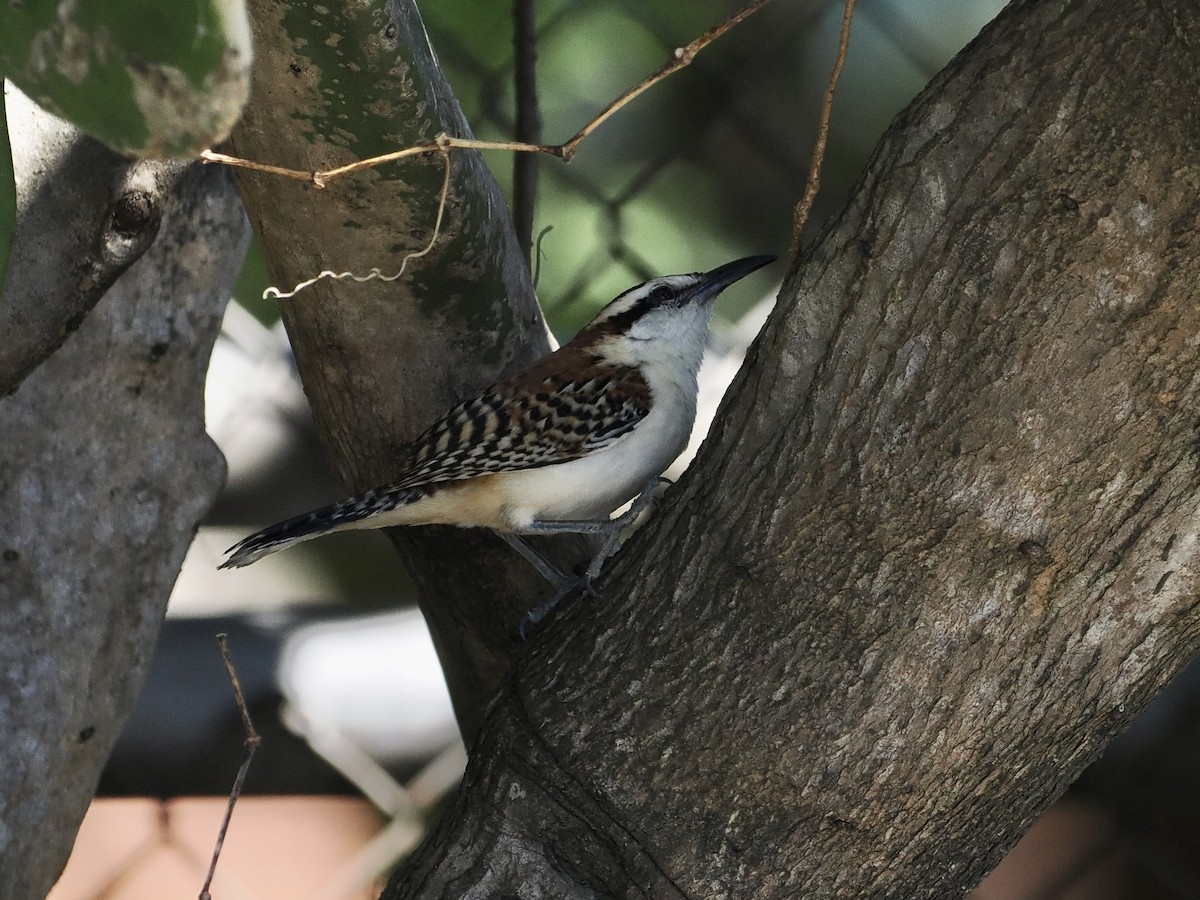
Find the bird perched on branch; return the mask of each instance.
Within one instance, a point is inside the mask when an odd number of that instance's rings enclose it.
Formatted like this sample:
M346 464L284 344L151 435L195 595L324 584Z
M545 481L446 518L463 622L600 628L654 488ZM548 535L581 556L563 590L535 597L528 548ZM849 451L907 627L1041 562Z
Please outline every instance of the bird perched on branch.
M771 256L754 256L728 263L709 272L667 276L633 287L610 302L573 340L516 375L457 405L408 446L400 476L393 482L344 501L275 524L238 542L221 568L246 566L268 554L320 535L339 530L434 524L492 528L558 588L551 600L531 612L521 626L540 620L571 588L590 585L617 546L620 532L649 502L660 474L686 446L696 413L697 377L716 297L728 286L774 260ZM582 580L567 577L520 538L522 534L599 533L606 539ZM614 520L611 513L632 499L630 511Z

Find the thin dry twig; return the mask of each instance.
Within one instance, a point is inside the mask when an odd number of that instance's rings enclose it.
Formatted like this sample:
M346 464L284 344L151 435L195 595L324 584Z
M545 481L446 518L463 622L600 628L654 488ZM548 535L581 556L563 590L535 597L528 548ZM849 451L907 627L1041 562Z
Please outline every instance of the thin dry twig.
M683 47L675 50L672 59L655 73L644 79L608 105L564 144L550 145L518 141L504 142L459 138L441 133L432 141L322 171L305 171L256 162L209 150L202 151L200 157L204 162L221 164L307 182L319 189L325 189L331 180L388 163L439 151L446 160L446 176L439 204L434 232L426 248L403 258L399 272L391 276L384 276L377 267L370 269L367 275L326 270L285 292L273 286L264 291L263 298L287 299L320 279L366 281L373 280L394 281L402 275L409 260L430 253L439 234L448 195L449 181L449 150L454 149L497 150L550 155L569 162L582 142L601 124L643 92L675 72L691 64L700 51L771 1L754 0L745 7Z
M710 29L684 47L675 49L672 59L656 72L646 78L617 98L585 125L578 133L563 144L546 150L569 162L574 155L580 143L590 135L597 127L639 95L662 80L691 64L700 51L754 13L766 6L771 0L755 0L720 24Z
M207 874L199 896L199 900L211 900L210 888L234 808L241 794L244 782L254 755L261 744L261 738L254 728L252 723L238 676L229 651L227 635L223 633L216 635L227 671L234 691L236 702L242 718L245 735L244 742L246 753L230 793L224 817L216 838L212 857Z
M218 163L307 182L318 188L325 188L329 181L345 175L425 153L455 149L496 150L550 155L567 162L572 159L581 143L597 128L624 106L654 85L692 63L701 50L768 4L771 0L754 0L745 7L683 47L675 50L671 59L661 68L615 99L566 142L554 145L520 142L485 141L459 138L441 134L432 141L318 172L298 170L251 161L208 150L202 152L199 157L207 163Z
M793 261L800 255L803 231L820 186L820 176L827 144L833 99L847 53L852 19L856 0L845 0L837 53L823 100L817 134L804 193L795 209L793 218L791 256Z

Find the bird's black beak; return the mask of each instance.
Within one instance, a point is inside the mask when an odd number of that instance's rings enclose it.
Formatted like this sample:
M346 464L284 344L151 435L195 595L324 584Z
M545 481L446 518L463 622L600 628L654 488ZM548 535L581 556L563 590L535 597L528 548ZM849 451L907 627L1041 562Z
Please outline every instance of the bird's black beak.
M769 255L760 255L740 259L723 265L703 274L693 290L692 296L688 298L689 302L697 302L712 299L719 295L723 290L744 277L774 261L777 257Z

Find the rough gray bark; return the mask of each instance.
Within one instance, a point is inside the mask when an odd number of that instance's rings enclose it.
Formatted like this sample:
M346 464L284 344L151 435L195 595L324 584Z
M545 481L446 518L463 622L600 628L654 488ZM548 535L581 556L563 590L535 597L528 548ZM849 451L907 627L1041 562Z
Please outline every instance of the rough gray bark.
M394 282L322 281L280 304L300 371L336 479L348 493L387 483L402 467L398 450L453 404L548 351L546 332L500 191L478 153L454 152L451 195L438 241L430 255L409 261L405 276ZM316 19L307 0L252 0L250 7L256 51L252 96L232 141L239 156L306 171L325 169L434 139L439 132L468 137L469 129L431 52L416 7L410 0L381 0L332 8ZM332 181L325 192L296 181L238 171L244 197L275 283L285 290L323 270L396 273L405 255L424 247L433 231L444 168L437 154ZM461 728L469 738L477 729L484 707L508 672L516 622L547 588L529 566L489 534L451 529L397 529L393 535L419 587L421 603L444 667ZM580 553L579 542L570 538L559 551Z
M37 174L27 184L18 215L17 231L9 267L8 284L19 286L6 290L0 314L0 397L11 393L31 370L58 348L109 287L141 255L155 238L161 216L161 194L154 184L160 165L127 160L95 141L80 141L78 131L60 119L45 115L9 83L7 107L15 153L25 153L24 171Z
M485 722L454 810L386 890L384 897L946 897L962 895L1200 646L1200 470L1197 461L1200 236L1199 12L1190 0L1061 0L1015 4L937 79L889 130L850 206L783 286L780 305L754 348L702 454L660 513L619 558L602 604L571 604L542 631Z
M135 188L159 228L147 252L103 295L66 341L0 403L0 630L0 898L44 897L62 870L101 771L142 683L171 588L194 530L223 480L224 462L204 431L203 388L208 359L249 232L228 173L174 163L129 165L76 132L64 145L61 161L45 166L40 136L64 137L62 123L27 130L13 129L20 221L17 250L0 309L20 309L31 297L46 305L41 322L68 321L78 281L65 261L126 240L108 210L113 193ZM93 231L72 223L106 221ZM54 210L68 216L53 228ZM30 233L44 243L31 251Z

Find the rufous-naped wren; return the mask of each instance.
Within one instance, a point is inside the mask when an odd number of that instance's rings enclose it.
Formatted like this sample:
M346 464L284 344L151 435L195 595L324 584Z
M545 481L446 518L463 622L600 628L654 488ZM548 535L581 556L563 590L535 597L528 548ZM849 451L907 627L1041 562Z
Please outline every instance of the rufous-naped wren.
M246 566L278 550L332 531L432 524L492 528L559 587L568 580L517 536L565 532L606 534L604 546L588 567L587 586L616 547L619 534L632 515L611 519L612 512L633 498L633 516L644 507L659 476L686 446L696 414L697 380L716 297L728 286L773 261L774 257L753 255L706 272L658 277L616 296L573 340L514 376L455 406L406 448L404 464L397 480L349 499L275 524L236 543L221 568Z

